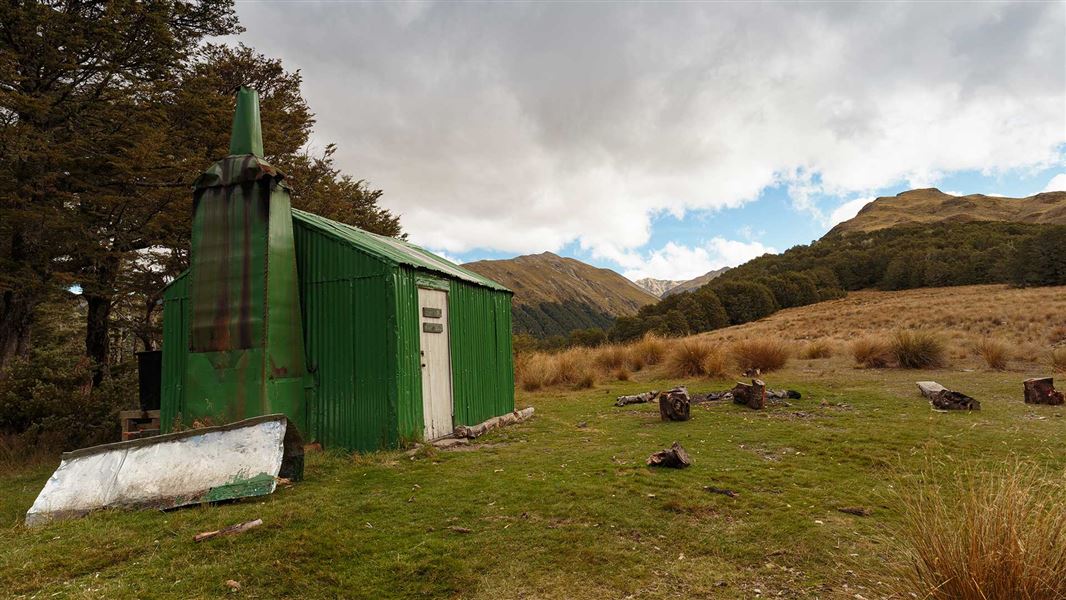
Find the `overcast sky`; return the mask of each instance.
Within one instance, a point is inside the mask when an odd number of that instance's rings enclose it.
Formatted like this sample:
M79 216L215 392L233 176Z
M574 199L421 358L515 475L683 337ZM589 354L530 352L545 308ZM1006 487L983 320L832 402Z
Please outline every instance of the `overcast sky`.
M384 204L399 213L413 241L458 260L554 251L638 277L685 278L817 238L873 197L931 185L950 192L1023 195L1066 186L1066 3L940 3L816 4L458 3L238 2L239 15L247 31L239 40L303 73L305 95L317 116L315 145L337 142L340 167L384 190Z

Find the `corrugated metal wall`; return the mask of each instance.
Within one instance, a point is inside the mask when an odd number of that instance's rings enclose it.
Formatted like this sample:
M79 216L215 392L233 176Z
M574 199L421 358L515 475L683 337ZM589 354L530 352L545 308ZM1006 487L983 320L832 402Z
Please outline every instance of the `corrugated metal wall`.
M294 230L308 368L316 384L308 406L309 436L330 447L367 451L396 446L405 439L420 438L423 432L418 286L443 287L449 291L449 321L455 424L475 424L514 409L513 360L511 348L511 294L462 281L431 276L414 268L394 266L295 219ZM189 349L187 283L182 276L164 293L162 420L166 431L183 408L185 363Z
M184 382L186 360L189 348L189 321L191 317L187 291L187 277L183 273L164 291L162 357L161 426L163 433L170 432L184 406Z
M424 431L420 345L420 322L416 274L411 268L399 268L391 279L390 291L394 308L389 331L395 331L395 335L391 336L389 354L395 366L393 385L399 437L405 440L421 439Z
M452 280L450 284L449 301L451 348L455 423L471 425L514 410L513 360L511 330L511 299L509 293Z
M393 308L389 301L388 283L392 273L387 264L296 220L294 228L304 321L305 344L308 356L307 363L316 383L310 410L311 436L325 446L368 451L396 445L395 388L392 382L394 369L387 349L393 336L389 334Z

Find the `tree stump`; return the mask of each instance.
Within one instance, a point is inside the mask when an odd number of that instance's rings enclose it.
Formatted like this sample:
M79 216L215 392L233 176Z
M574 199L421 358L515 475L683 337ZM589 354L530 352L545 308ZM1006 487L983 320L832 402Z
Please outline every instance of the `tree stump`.
M684 386L680 386L667 391L659 396L659 406L661 419L664 421L687 421L690 417L690 399L687 390Z
M764 409L766 402L766 392L765 383L758 379L753 379L751 385L739 381L731 391L734 403L741 404L753 409Z
M652 454L647 460L647 466L658 466L672 468L684 468L691 465L691 461L687 453L679 443L675 441L670 448Z
M1033 378L1023 381L1024 391L1024 402L1032 404L1059 405L1064 404L1064 393L1054 389L1053 378L1049 377L1044 378Z

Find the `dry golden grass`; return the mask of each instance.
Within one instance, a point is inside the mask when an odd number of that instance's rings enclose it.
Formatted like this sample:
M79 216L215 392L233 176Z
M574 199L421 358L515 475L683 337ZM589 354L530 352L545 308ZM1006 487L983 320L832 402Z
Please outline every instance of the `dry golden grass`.
M844 298L802 307L784 309L758 321L707 333L701 336L721 342L768 337L799 345L809 340L824 340L843 346L858 337L869 336L889 337L894 331L902 329L932 329L942 333L945 339L973 342L988 336L1014 347L1032 343L1042 348L1041 355L1060 338L1066 341L1066 287L1013 288L1005 285L984 285L920 289L888 292L880 291L852 291Z
M892 348L889 342L880 338L871 336L867 336L856 340L851 343L850 348L851 352L856 364L865 368L882 368L887 367L892 359Z
M805 344L801 352L801 357L805 359L819 359L832 357L833 353L833 346L828 340L814 340Z
M547 382L547 386L568 386L580 389L591 387L595 384L597 372L594 365L594 351L587 348L578 347L565 350L552 356L550 361L551 367L549 378Z
M920 369L941 367L947 364L947 347L939 336L931 332L918 330L914 331L903 330L895 333L891 345L893 358L898 366L902 368Z
M666 374L673 377L687 377L724 376L727 362L725 354L720 347L707 341L695 338L686 338L678 341L672 345L664 363Z
M765 373L782 368L787 362L789 358L789 352L787 346L779 340L771 338L746 340L733 344L730 349L731 354L739 369L745 371L757 369Z
M594 352L594 361L597 367L606 371L617 370L627 368L631 364L630 359L631 352L629 347L616 344L611 344L596 348Z
M516 386L525 391L584 388L603 382L662 377L722 376L731 370L731 361L737 363L741 371L754 367L767 373L786 364L791 347L804 359L832 358L834 354L849 352L857 365L868 368L896 367L917 368L946 364L950 356L953 364L985 365L993 370L1006 369L1011 358L1022 368L1024 364L1066 372L1066 346L1052 349L1052 342L1066 336L1066 291L1065 287L1020 289L996 285L884 292L864 291L851 293L847 298L781 311L763 320L681 339L666 339L650 334L628 345L610 344L595 348L574 348L556 353L524 352L515 358Z
M1052 349L1049 353L1049 365L1052 371L1059 373L1066 372L1066 347L1058 347Z
M1013 466L1001 473L963 473L956 480L944 483L927 476L902 489L898 500L903 507L904 517L896 539L902 542L898 596L941 600L1026 600L1066 598L1066 511L1062 511L1062 499L1066 493L1066 482L1061 475L1049 475L1031 467Z
M976 345L975 350L985 363L988 368L994 370L1006 370L1010 356L1010 348L1003 342L990 338L982 338Z
M665 358L667 351L667 342L662 338L653 334L647 334L640 340L634 343L629 346L630 354L630 361L634 366L634 370L638 370L645 366L654 366L660 364Z

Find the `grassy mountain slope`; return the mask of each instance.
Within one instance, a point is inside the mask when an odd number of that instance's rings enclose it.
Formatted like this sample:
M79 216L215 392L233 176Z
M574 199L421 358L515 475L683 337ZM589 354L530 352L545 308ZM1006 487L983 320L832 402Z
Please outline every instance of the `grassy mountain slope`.
M950 195L934 188L907 191L892 197L881 197L868 204L853 218L837 225L826 235L855 232L869 232L901 225L935 223L956 223L982 221L1052 224L1066 224L1066 192L1047 192L1024 198L995 197L976 194L961 196Z
M664 297L683 292L689 292L700 288L729 270L729 267L723 267L723 268L711 271L695 278L682 282L666 291L661 295Z
M463 265L508 287L515 293L513 309L515 333L526 333L540 337L565 334L571 330L593 327L608 328L615 317L635 314L640 307L658 301L656 297L614 271L591 266L577 260L546 252L541 254L520 256L513 259L477 261Z

